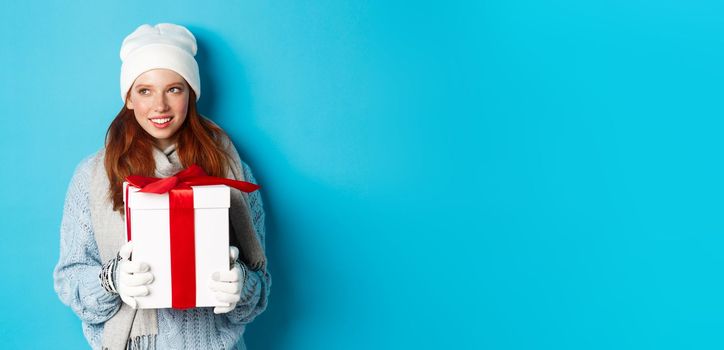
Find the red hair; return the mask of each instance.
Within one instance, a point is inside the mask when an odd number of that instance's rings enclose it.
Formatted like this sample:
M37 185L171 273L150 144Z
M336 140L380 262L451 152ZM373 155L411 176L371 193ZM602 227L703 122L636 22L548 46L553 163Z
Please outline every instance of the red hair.
M133 110L128 109L125 104L110 125L106 134L105 157L105 169L110 183L109 190L109 195L112 201L113 209L123 213L123 202L122 183L127 175L155 176L155 163L152 152L152 148L155 144L153 137L146 132L136 121ZM222 138L226 136L223 130L197 112L196 99L194 91L190 89L187 116L184 122L176 134L176 150L184 168L193 164L200 165L210 176L225 177L229 164L229 156L223 149Z

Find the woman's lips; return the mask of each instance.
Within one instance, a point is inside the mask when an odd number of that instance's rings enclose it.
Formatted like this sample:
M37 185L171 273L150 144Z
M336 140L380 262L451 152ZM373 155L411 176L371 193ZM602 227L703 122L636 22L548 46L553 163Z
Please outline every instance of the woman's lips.
M149 119L153 125L157 128L162 129L168 127L173 119L173 117L166 117L164 118L155 118Z

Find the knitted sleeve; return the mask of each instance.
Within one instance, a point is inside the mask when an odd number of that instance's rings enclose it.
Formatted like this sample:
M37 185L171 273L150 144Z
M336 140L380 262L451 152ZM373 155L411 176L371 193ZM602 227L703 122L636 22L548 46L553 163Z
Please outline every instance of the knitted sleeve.
M256 316L260 314L266 309L271 285L271 277L268 271L267 264L256 272L246 268L247 274L246 282L242 287L241 299L234 310L226 314L232 323L245 324L252 322ZM265 235L266 231L265 222L265 214L263 208L263 204L259 190L249 193L249 200L250 212L257 234L261 246L265 251ZM247 164L242 162L244 174L246 181L258 184Z
M87 157L76 168L68 189L66 196L60 230L60 253L59 260L54 270L54 288L61 301L72 309L82 321L91 324L103 323L112 317L118 310L121 304L121 300L117 295L106 292L102 287L98 277L102 264L92 229L92 225L90 215L88 186L90 178L90 169L91 157Z

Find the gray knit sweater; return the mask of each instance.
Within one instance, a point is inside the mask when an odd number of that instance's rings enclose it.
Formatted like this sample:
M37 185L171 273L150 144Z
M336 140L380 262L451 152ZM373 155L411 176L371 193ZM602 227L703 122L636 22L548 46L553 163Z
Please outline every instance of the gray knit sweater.
M117 312L122 302L118 295L106 292L99 283L98 274L102 264L93 231L90 215L88 186L90 179L92 161L100 156L100 151L82 160L76 168L67 192L60 232L60 257L54 272L55 289L62 302L71 307L81 320L84 335L93 349L100 349L104 323ZM241 300L235 309L226 314L215 315L212 308L195 308L184 310L158 309L158 336L155 344L141 344L143 349L245 349L243 338L245 325L266 309L271 282L271 278L265 268L258 271L248 270L249 277L242 289ZM249 194L249 204L254 225L264 250L265 230L263 204L258 190ZM248 165L242 161L245 180L250 182L257 183Z

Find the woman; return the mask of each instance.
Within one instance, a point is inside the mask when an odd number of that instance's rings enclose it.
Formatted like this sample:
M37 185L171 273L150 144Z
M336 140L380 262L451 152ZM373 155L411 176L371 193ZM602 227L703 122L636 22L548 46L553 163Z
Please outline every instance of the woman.
M67 193L61 227L60 257L54 272L55 288L61 300L72 308L82 321L84 335L93 349L245 349L243 337L245 325L266 309L271 281L266 265L264 250L264 213L259 190L248 194L231 189L230 228L230 270L214 273L211 288L220 302L229 304L225 307L180 309L136 309L136 297L148 294L148 284L153 281L153 273L144 262L130 261L132 242L125 243L122 183L127 175L168 177L193 164L201 166L209 175L256 183L249 167L242 161L230 140L220 128L196 112L196 102L200 96L200 80L195 56L197 48L194 36L184 27L167 23L154 26L142 25L124 39L121 49L121 95L124 105L109 127L104 148L86 158L77 166Z

